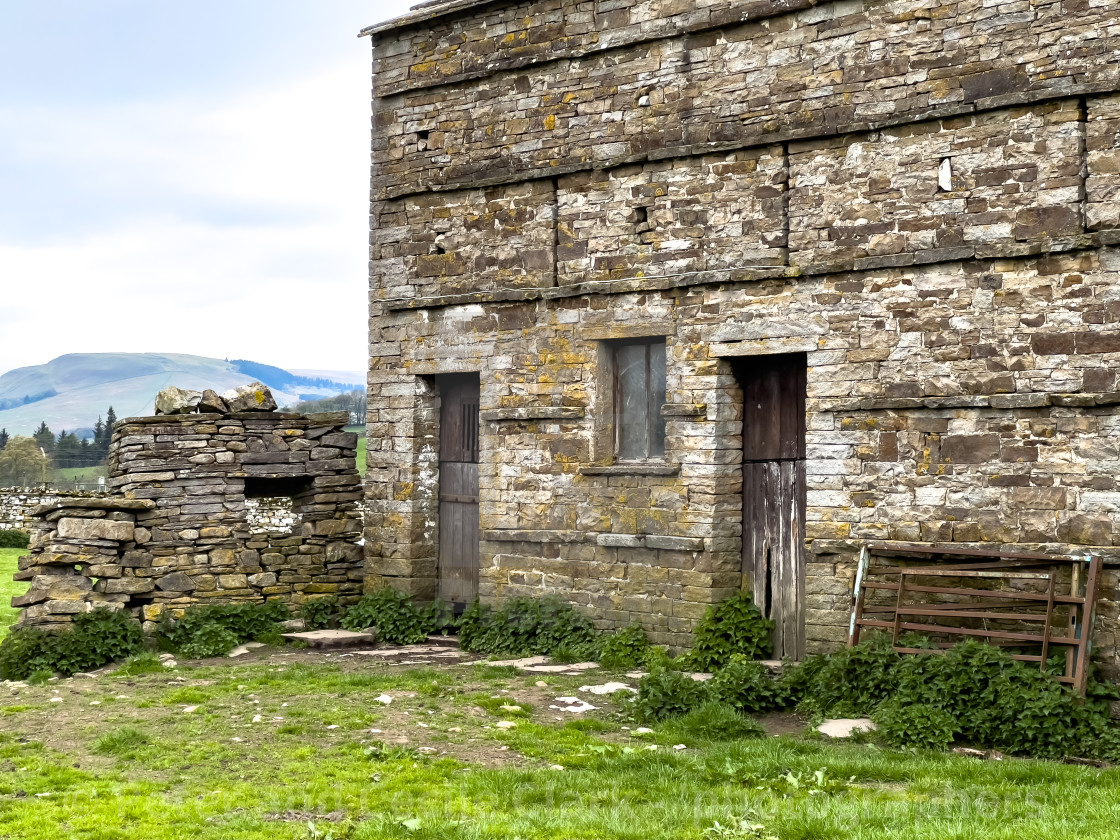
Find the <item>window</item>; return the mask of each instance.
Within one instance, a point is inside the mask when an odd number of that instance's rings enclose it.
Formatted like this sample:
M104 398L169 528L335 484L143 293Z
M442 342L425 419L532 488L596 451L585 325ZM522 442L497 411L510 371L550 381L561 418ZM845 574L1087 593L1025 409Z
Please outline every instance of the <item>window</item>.
M620 460L640 460L664 457L665 453L665 423L661 413L666 391L666 346L664 338L613 342L615 456Z

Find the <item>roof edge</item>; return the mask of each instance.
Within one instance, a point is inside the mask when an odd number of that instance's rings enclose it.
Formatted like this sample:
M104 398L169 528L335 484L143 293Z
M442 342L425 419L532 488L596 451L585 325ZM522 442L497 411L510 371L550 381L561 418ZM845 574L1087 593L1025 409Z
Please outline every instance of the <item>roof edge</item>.
M440 18L479 7L511 2L511 0L432 0L412 7L408 13L363 29L358 33L358 37L372 36L395 30L425 23Z

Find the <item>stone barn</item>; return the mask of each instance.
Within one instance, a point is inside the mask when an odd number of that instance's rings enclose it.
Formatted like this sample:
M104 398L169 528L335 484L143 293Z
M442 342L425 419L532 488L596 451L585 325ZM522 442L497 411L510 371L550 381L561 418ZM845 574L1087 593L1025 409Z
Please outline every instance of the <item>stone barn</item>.
M846 641L857 554L868 541L1104 557L1096 652L1115 658L1120 521L1120 4L1097 0L455 0L423 4L405 17L364 30L373 46L367 587L385 582L423 598L493 601L519 594L560 594L610 628L640 622L657 642L683 646L707 606L747 587L777 624L778 654L797 656Z

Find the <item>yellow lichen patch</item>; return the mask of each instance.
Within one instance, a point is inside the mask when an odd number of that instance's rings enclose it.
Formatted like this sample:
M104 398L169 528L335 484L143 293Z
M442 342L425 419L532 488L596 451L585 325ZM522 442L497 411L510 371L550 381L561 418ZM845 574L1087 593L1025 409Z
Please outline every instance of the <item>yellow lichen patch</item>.
M545 130L550 131L554 130L556 125L556 119L555 115L550 114L545 117L543 122Z
M399 501L405 501L410 500L415 489L415 482L401 482L394 485L394 500Z

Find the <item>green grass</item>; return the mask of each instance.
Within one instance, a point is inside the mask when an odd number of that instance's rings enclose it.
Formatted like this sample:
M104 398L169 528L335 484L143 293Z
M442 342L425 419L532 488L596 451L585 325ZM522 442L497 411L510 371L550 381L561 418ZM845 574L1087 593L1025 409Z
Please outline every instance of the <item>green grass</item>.
M367 450L367 439L363 434L358 440L356 457L357 469L359 473L364 476L366 472Z
M547 689L535 686L536 679L476 665L435 670L276 656L261 664L189 669L168 673L60 681L0 695L0 712L9 707L0 736L0 836L47 838L309 838L308 819L340 840L386 838L695 840L716 824L735 825L745 816L782 840L865 838L1120 838L1120 772L1031 761L981 761L945 754L895 752L867 744L834 744L807 737L726 737L717 726L658 726L650 737L633 737L626 707L613 698L592 698L601 711L576 718L547 708L553 697L577 694L583 678L550 677ZM384 691L394 698L387 707L372 700ZM501 705L521 705L523 713L510 715ZM516 722L512 729L496 728L502 720Z
M695 840L702 837L776 837L782 840L987 840L1120 838L1120 771L1024 760L984 761L942 753L899 752L867 743L830 743L808 736L764 737L719 709L707 709L639 736L625 700L591 696L599 711L575 717L549 708L557 697L578 695L581 683L607 681L611 672L546 678L483 665L402 668L287 649L259 663L164 670L142 656L121 672L0 690L0 837L53 838L299 840L332 833L336 840L428 839L451 840L609 838L621 840ZM0 551L0 579L9 581L19 550ZM384 692L393 698L388 706L374 700Z
M10 606L11 598L25 594L30 584L23 582L15 582L12 578L18 567L18 558L28 553L27 549L0 549L0 639L7 635L7 627L17 619L19 610Z

